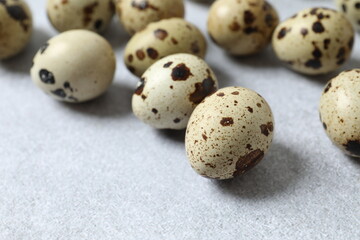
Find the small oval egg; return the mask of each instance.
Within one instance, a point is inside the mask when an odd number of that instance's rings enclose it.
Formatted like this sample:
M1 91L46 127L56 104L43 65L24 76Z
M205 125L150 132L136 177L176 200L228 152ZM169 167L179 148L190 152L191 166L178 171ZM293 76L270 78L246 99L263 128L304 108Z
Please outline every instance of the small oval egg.
M130 40L125 48L124 59L127 68L135 75L140 77L145 71L149 67L158 60L169 55L179 53L188 53L196 55L203 58L206 52L206 41L203 35L197 27L190 23L180 18L172 18L149 24L144 30L143 30L134 35Z
M322 74L328 73L337 69L347 61L350 57L354 41L354 31L350 23L343 14L334 10L325 8L310 8L302 11L278 25L273 35L272 46L278 58L287 64L287 66L298 72L311 75Z
M265 99L255 92L246 88L238 87L228 87L219 90L215 93L207 98L196 107L189 121L185 138L187 156L192 167L198 174L205 177L217 179L229 179L244 173L252 168L261 161L268 150L272 142L274 127L274 119L270 108Z
M30 10L26 2L22 0L9 0L5 1L0 1L0 60L9 58L14 56L21 52L26 46L31 38L33 26L32 25L32 15Z
M236 55L247 55L256 53L260 51L270 43L272 34L279 21L278 15L276 11L267 1L261 0L244 0L240 1L234 0L219 0L214 2L210 9L207 26L209 35L214 42L231 54Z
M115 11L113 0L47 0L47 14L50 21L54 28L61 32L74 29L84 29L96 32L103 32L107 28L110 23Z
M328 136L336 146L342 150L347 154L356 157L360 157L360 69L355 69L349 71L343 72L339 75L327 83L320 100L320 119Z
M34 83L41 89L52 97L58 100L75 103L82 102L95 98L105 92L112 82L116 65L114 53L109 43L101 36L93 32L86 30L70 30L56 36L51 39L38 51L33 60L33 65L31 69L31 76Z
M122 24L128 33L132 35L139 31L143 30L149 23L154 22L161 20L175 17L179 18L183 18L185 13L184 4L183 0L119 0L115 0L117 14Z
M338 8L338 10L344 13L349 20L358 31L360 30L360 1L358 0L336 0L336 4Z
M194 109L203 99L217 90L218 84L216 77L210 67L199 57L189 54L174 54L166 57L156 62L144 73L132 99L132 106L134 114L145 123L150 125L155 128L162 129L182 129L186 128L190 116Z

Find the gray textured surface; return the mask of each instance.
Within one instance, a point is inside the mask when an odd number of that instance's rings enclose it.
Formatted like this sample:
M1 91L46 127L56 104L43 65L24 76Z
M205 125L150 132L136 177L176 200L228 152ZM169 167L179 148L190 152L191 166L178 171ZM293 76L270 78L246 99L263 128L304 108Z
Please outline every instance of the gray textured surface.
M137 82L126 70L121 60L122 50L127 38L115 24L107 36L115 47L119 62L115 82L107 94L95 101L79 105L68 105L54 101L33 86L28 73L33 53L55 32L50 26L44 12L44 0L28 1L35 15L35 33L31 44L25 53L0 65L0 231L0 240L27 239L223 239L360 239L360 162L345 156L332 145L326 136L318 119L317 105L325 81L336 74L320 77L305 77L283 68L274 58L271 50L250 58L233 59L210 43L207 58L219 77L221 86L238 85L256 90L266 98L272 107L276 121L276 137L272 148L265 160L249 173L233 181L217 182L201 178L193 172L186 159L182 134L153 130L135 119L130 108L131 94ZM332 6L332 0L272 0L283 19L308 6ZM187 18L205 32L207 5L187 1ZM353 58L344 68L352 68L360 65L360 46L358 35Z

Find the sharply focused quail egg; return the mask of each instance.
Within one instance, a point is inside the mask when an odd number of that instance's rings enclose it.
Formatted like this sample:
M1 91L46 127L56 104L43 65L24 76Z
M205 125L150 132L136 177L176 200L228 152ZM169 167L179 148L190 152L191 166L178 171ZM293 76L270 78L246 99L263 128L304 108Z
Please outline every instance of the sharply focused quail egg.
M332 9L320 8L310 8L299 12L299 13L278 25L274 33L272 42L274 50L279 59L287 63L290 68L301 73L314 75L315 74L324 74L335 70L341 66L350 56L352 50L354 39L354 31L350 23L343 14Z
M213 93L217 90L218 84L217 80L213 72L207 64L199 57L189 54L175 54L164 58L153 64L143 75L140 83L132 99L132 107L135 115L144 122L156 128L163 129L185 129L189 118L195 107L207 96Z
M94 98L104 93L112 82L116 66L114 53L110 45L104 38L97 34L87 30L72 30L63 33L49 40L38 52L35 56L33 62L33 66L31 69L31 76L35 84L41 89L56 99L69 102L83 102Z
M22 0L8 0L6 1L0 1L0 60L8 58L14 56L23 50L28 43L30 39L32 32L32 15L30 10L27 4Z
M103 32L109 24L112 18L115 11L114 7L113 0L47 0L47 11L48 17L50 21L54 28L61 32L74 29L85 29L98 32Z
M190 53L200 57L204 57L206 50L206 41L199 29L192 24L180 18L172 18L149 24L144 30L143 30L134 35L130 40L125 48L124 59L127 68L134 74L140 77L145 71L149 67L158 60L166 56L177 53Z
M184 17L184 4L183 0L115 0L116 5L117 13L119 17L120 21L126 30L128 32L132 35L137 32L145 28L149 23L154 22L161 20L175 17L182 18Z
M228 179L241 174L249 170L262 160L269 148L272 141L274 128L274 122L271 110L265 99L252 90L240 87L229 87L220 89L197 106L191 116L186 133L186 149L188 158L193 169L199 174L205 177L220 179Z
M356 69L348 71L342 73L330 81L329 81L324 90L320 102L320 117L327 134L332 141L334 143L347 154L356 157L360 157L360 69Z
M353 24L357 30L360 30L360 1L358 0L335 0L338 7L338 10L342 11L346 16Z
M264 48L270 43L272 34L279 21L279 19L276 11L267 1L261 0L244 0L240 1L236 0L218 0L213 3L210 10L208 20L208 31L211 38L215 43L230 53L236 55L248 55L258 52Z

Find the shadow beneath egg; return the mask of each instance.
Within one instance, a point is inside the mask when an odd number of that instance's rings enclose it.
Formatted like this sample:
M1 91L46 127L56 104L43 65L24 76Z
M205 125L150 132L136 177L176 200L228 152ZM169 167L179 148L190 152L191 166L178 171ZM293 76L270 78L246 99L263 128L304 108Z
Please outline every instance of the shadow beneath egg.
M49 32L48 32L43 29L34 28L33 31L32 36L30 41L23 51L17 55L11 58L4 60L0 63L2 67L6 68L8 70L13 72L17 72L27 74L29 74L31 66L32 66L32 61L35 55L41 46L42 46L52 37Z
M360 166L360 158L349 156L348 157L352 163L356 164L359 168Z
M212 5L215 0L188 0L188 2L190 2L201 5L208 6Z
M230 76L230 75L226 73L227 72L222 69L221 69L216 65L212 63L208 63L210 67L213 71L218 81L219 85L219 89L222 88L227 87L231 85L233 85L233 80Z
M105 94L96 99L86 102L77 104L73 104L62 102L58 103L62 105L73 111L83 114L90 115L98 117L117 117L126 115L132 113L131 101L134 89L122 84L114 82L113 84Z
M338 76L341 72L353 69L360 68L360 59L354 58L350 58L344 65L334 71L331 72L326 74L313 75L309 75L303 74L293 71L294 73L302 78L306 79L318 84L324 88L327 83L327 82ZM290 68L289 71L292 71Z
M236 56L228 54L229 60L238 64L242 65L246 65L253 68L258 68L262 69L267 68L282 68L282 64L280 60L278 60L278 59L273 51L269 45L268 47L257 53L252 55L244 56Z
M359 69L360 67L360 59L353 57L352 57L342 66L340 71L344 71L354 69Z
M296 75L305 80L307 80L318 84L321 86L325 87L326 83L332 79L333 78L337 76L341 71L339 70L325 74L313 75L308 75L293 71ZM292 71L291 69L288 71Z
M306 168L304 164L304 159L301 159L300 156L289 148L282 144L274 143L269 152L265 157L265 159L257 166L243 175L231 180L219 181L211 180L216 188L224 194L239 198L262 199L270 198L278 194L285 192L289 194L294 190L306 173Z
M186 130L178 130L164 129L162 130L156 130L158 134L162 137L164 137L172 141L181 143L185 143L185 140Z
M115 15L112 21L109 26L102 35L103 37L107 39L113 48L116 49L124 47L130 39L131 37L125 30L121 25L116 14Z

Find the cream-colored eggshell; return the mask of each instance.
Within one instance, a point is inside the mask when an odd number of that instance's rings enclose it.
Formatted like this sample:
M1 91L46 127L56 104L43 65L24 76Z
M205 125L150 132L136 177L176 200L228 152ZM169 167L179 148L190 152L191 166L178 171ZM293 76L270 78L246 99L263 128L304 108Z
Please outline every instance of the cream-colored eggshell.
M200 57L204 57L206 52L206 41L202 33L197 27L181 18L172 18L170 19L166 19L150 24L143 30L134 35L130 40L125 48L124 59L127 68L134 74L140 77L145 71L149 67L158 60L166 56L177 53L188 53L196 55Z
M179 18L183 18L185 13L184 4L183 0L146 0L148 1L140 0L115 0L117 14L122 24L128 33L132 35L139 31L143 30L149 23L154 22L161 20L175 17Z
M276 11L267 1L261 0L244 0L240 1L236 0L219 0L214 2L210 9L207 26L209 35L214 42L228 52L235 55L247 55L256 53L260 51L270 43L272 34L279 21L278 15Z
M211 68L199 57L189 54L176 54L163 58L155 63L144 73L136 91L132 99L132 106L134 114L141 120L155 128L164 129L185 129L191 114L197 105L207 96L215 92L218 87L218 82Z
M337 146L347 154L356 157L360 157L360 69L356 69L344 72L339 75L327 83L320 100L320 118L328 136Z
M1 1L0 4L0 59L6 59L12 57L16 55L23 50L28 43L31 37L33 27L32 24L32 15L30 10L26 2L22 0L9 0L5 1Z
M343 12L349 20L358 31L360 30L360 1L358 0L335 0L337 6L339 11Z
M273 35L272 45L275 52L279 59L285 62L289 67L298 72L311 75L322 74L328 73L337 69L350 57L354 40L354 31L350 23L343 14L334 10L325 8L310 8L302 11L278 25Z
M248 171L261 161L268 150L272 142L274 127L274 119L270 108L265 99L255 92L246 88L238 87L229 87L220 89L197 106L190 118L185 138L187 156L192 167L197 173L205 177L217 179L229 179Z
M47 14L50 21L54 28L61 32L74 29L84 29L97 32L101 32L105 30L109 24L115 12L115 8L112 0L47 0Z
M97 34L87 30L71 30L60 34L49 40L38 52L34 58L31 70L31 76L34 83L41 89L57 100L69 102L83 102L97 97L106 91L112 82L115 70L116 64L114 53L110 45L104 38Z

